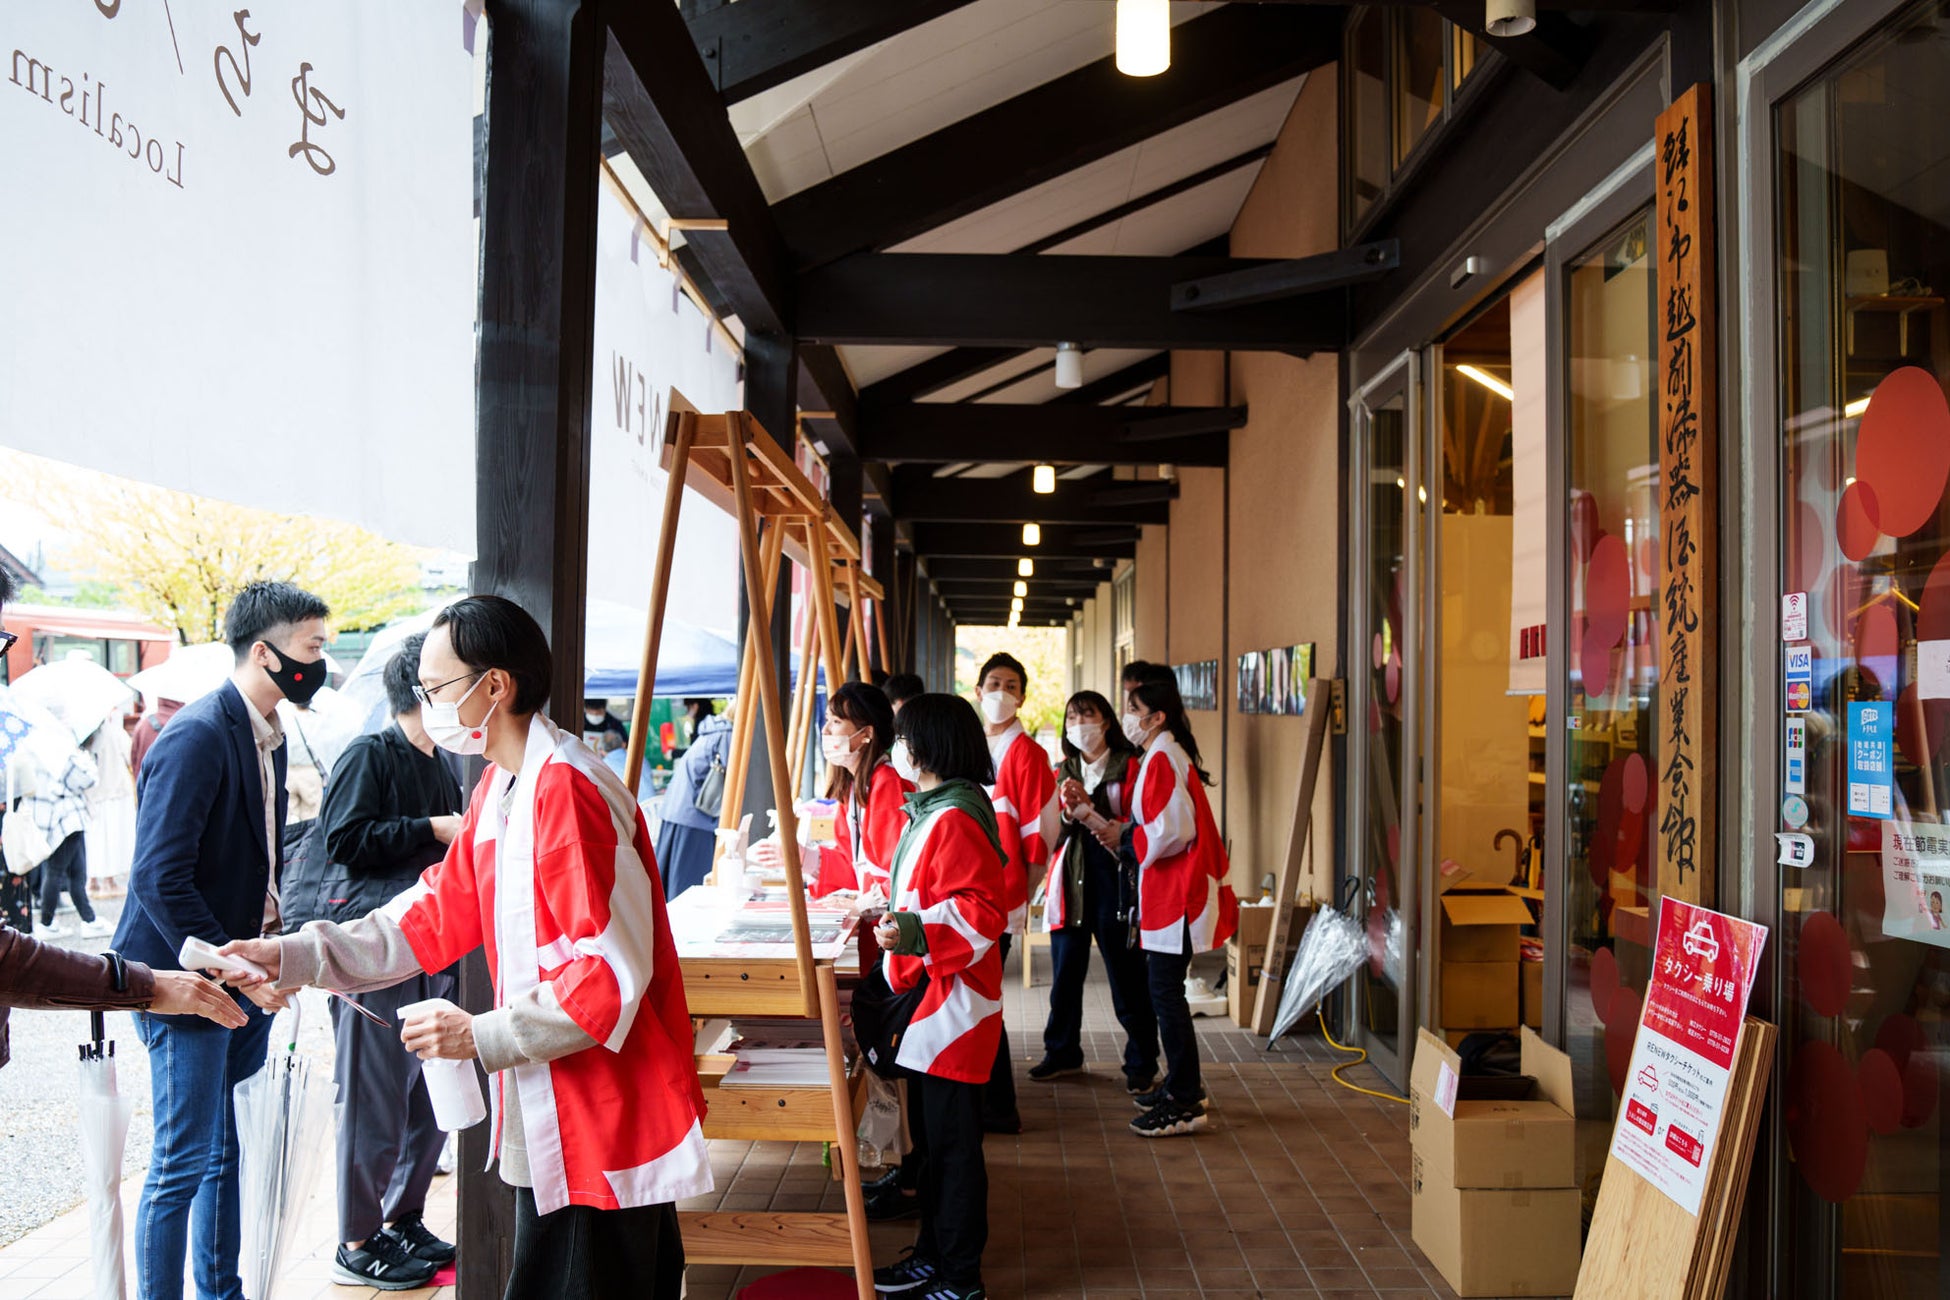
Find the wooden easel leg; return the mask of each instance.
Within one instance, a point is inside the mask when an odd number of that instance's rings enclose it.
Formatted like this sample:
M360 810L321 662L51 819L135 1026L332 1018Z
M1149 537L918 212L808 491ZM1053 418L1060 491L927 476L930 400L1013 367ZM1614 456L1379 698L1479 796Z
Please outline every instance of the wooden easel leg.
M856 660L862 681L868 681L871 677L869 669L871 653L864 617L865 607L859 586L857 565L848 564L846 571L846 580L850 603L849 624L857 651Z
M798 679L795 684L791 713L790 747L793 790L803 789L803 779L810 740L810 728L813 715L813 682L815 674L807 670L816 664L819 623L809 610L800 646Z
M833 1148L845 1198L859 1300L870 1300L874 1296L871 1248L859 1167L855 1125L839 1033L839 1010L835 972L831 964L822 963L817 974L822 1034L828 1061L837 1136Z
M846 681L843 663L843 643L839 633L831 559L826 535L823 526L814 525L810 537L814 576L813 584L815 608L822 621L821 648L827 679L828 696Z
M696 416L685 411L671 414L676 431L653 574L645 644L640 664L639 683L632 709L631 742L624 777L626 788L635 793L640 779L651 703L654 691L657 662L685 482L692 447L696 434Z
M755 642L748 636L741 660L737 716L734 720L732 740L726 763L726 794L720 829L735 830L742 816L744 791L748 772L754 728L758 725L752 695L760 661ZM750 621L765 623L768 644L771 612L783 550L784 534L782 526L775 522L763 531L763 540L754 550L761 556L764 572L762 593L751 600Z
M879 652L879 667L882 672L891 674L894 670L894 661L890 652L887 612L884 602L875 602L873 609L873 621Z

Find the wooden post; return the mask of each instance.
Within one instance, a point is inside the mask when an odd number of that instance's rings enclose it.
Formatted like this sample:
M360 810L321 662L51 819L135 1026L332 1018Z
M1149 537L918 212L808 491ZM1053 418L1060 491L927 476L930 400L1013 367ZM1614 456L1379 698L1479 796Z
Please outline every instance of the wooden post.
M839 1029L840 1021L836 976L832 963L820 963L818 974L819 1016L829 1069L829 1076L838 1140L832 1144L837 1175L842 1184L850 1222L864 1222L864 1188L860 1178L851 1099L843 1064L844 1058ZM866 1233L854 1232L851 1237L857 1291L860 1300L873 1298L871 1243Z
M800 643L798 679L795 684L791 712L790 750L794 791L801 789L808 746L817 650L819 635L819 622L809 607Z
M777 815L781 859L785 869L787 898L795 934L799 974L807 999L806 1015L820 1016L797 836L796 817L785 750L786 738L777 676L767 670L754 673L762 712ZM729 460L738 513L741 543L740 553L749 590L771 591L757 547L756 518L747 445L752 434L745 413L735 411L727 419L732 438ZM747 638L758 647L758 664L774 664L771 620L755 611L747 626ZM841 1142L851 1131L851 1119L840 1132Z
M755 723L751 711L751 697L755 681L768 670L750 635L748 626L747 641L741 660L738 704L726 766L726 796L721 816L721 829L735 830L742 815ZM782 524L775 520L765 529L763 542L757 548L768 584L752 616L770 618L772 600L776 597L777 576L781 567L785 532ZM742 446L735 443L729 454L735 459L742 451Z
M696 416L688 411L671 414L676 432L654 565L645 643L640 665L639 682L632 709L631 740L624 780L626 788L635 794L642 771L645 739L656 676L656 667L690 450L696 436Z
M858 566L850 562L845 571L850 603L849 624L857 649L856 661L862 681L870 680L869 668L871 653L865 621L865 603L860 590Z
M1297 938L1292 932L1293 895L1302 861L1310 854L1313 805L1331 709L1331 681L1316 677L1308 683L1307 736L1294 816L1285 852L1275 875L1274 913L1261 982L1257 990L1251 1022L1252 1033L1270 1034Z
M894 661L890 651L887 602L883 600L875 603L873 620L879 652L879 667L882 672L889 674L895 672ZM891 590L890 579L883 579L883 591Z
M843 642L839 633L830 551L823 521L817 521L809 528L816 608L822 622L821 649L825 667L829 694L845 681L843 662Z

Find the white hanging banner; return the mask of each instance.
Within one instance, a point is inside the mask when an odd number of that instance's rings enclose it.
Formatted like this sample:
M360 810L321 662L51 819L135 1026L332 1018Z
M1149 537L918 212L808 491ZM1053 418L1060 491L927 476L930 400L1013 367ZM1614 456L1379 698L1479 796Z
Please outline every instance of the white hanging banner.
M659 466L660 446L673 389L699 411L713 414L736 408L742 400L742 376L737 355L697 305L680 291L676 277L657 262L656 250L635 215L605 185L599 199L592 405L589 588L592 596L647 610L667 477ZM667 608L671 617L729 635L737 628L737 526L733 518L693 491L682 508Z
M254 0L247 9L174 0L17 0L0 8L0 148L8 195L0 204L0 445L247 506L342 517L395 540L473 553L476 261L473 184L475 23L460 0L348 0L330 5Z
M1510 335L1512 368L1513 524L1509 693L1539 695L1547 691L1547 665L1545 633L1548 589L1546 541L1549 487L1546 473L1548 338L1545 317L1545 277L1540 271L1514 287L1510 299Z

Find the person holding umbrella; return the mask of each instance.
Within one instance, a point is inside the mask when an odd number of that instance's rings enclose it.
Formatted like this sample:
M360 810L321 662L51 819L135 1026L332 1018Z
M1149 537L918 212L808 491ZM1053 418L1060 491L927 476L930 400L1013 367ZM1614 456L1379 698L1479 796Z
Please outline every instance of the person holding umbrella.
M494 1081L495 1147L502 1178L517 1189L510 1300L679 1296L684 1262L674 1202L709 1191L713 1182L701 1128L704 1105L692 1054L693 1033L646 824L628 790L575 733L562 730L540 712L554 669L546 637L534 618L505 598L481 595L457 601L437 615L420 654L421 726L441 748L490 760L446 857L385 907L345 924L314 920L295 935L231 942L222 951L264 967L266 975L225 976L265 1003L308 983L356 993L447 967L484 943L496 989L495 1009L474 1016L454 1006L425 1008L406 1018L401 1038L422 1059L479 1060Z

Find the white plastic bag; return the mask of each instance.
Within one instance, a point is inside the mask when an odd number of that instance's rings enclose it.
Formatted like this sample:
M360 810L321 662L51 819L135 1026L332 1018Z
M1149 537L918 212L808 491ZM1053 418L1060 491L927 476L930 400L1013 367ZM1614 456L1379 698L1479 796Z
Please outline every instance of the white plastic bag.
M859 1159L861 1166L883 1167L898 1164L910 1148L901 1121L900 1098L896 1084L870 1070L866 1072L868 1088L867 1100L857 1132Z

